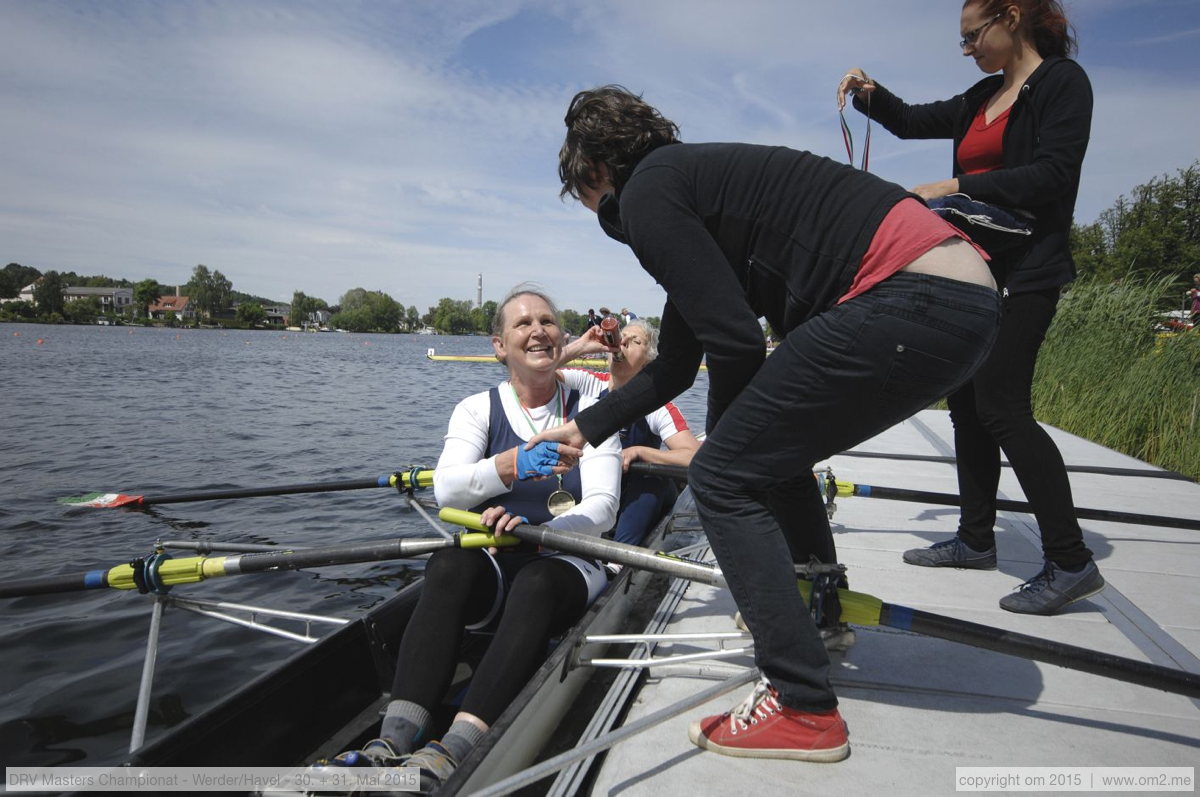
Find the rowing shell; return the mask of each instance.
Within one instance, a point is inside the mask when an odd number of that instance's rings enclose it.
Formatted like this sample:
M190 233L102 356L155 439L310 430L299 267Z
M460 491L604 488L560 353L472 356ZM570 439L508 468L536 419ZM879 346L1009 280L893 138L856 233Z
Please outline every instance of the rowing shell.
M347 749L357 749L379 733L380 713L387 704L400 640L420 597L421 581L413 583L357 621L349 623L241 687L209 709L189 719L130 754L127 764L138 766L304 766ZM585 636L631 630L629 616L652 580L648 575L627 567L617 574L580 620L553 646L541 667L442 788L438 794L468 793L529 766L554 739L554 731L594 672L592 667L576 665L575 658ZM444 704L434 712L434 739L443 733L457 709L450 698L461 696L490 638L468 633L462 646L462 658ZM644 543L657 548L673 521L668 515ZM676 504L676 513L691 502L686 488ZM296 795L302 791L285 789L266 793Z

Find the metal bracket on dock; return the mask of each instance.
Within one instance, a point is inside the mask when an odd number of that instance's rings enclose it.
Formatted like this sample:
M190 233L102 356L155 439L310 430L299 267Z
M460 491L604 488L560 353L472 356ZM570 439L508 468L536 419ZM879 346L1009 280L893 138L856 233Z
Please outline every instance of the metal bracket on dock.
M837 509L836 501L837 491L837 486L836 479L832 471L831 467L826 467L824 471L814 473L814 477L817 479L819 491L825 503L826 514L828 519L832 519Z
M714 632L690 634L672 634L668 633L654 634L604 635L586 636L582 642L602 644L631 643L685 642L690 641L718 643L719 649L660 657L616 659L610 658L580 659L578 664L596 667L608 667L626 669L647 669L661 665L712 659L729 658L749 653L750 647L728 648L724 645L731 641L754 643L749 633L736 631L732 632Z

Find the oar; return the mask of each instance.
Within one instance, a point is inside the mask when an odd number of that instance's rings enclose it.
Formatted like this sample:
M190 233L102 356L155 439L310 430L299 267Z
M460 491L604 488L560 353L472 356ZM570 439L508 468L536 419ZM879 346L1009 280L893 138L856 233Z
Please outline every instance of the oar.
M228 499L353 490L386 487L411 487L424 488L432 485L433 469L414 469L409 471L367 479L299 484L271 487L194 492L153 497L112 493L90 493L85 495L58 499L60 503L77 506L110 508L117 507L132 507L211 500ZM411 484L415 472L416 484Z
M1107 475L1170 479L1175 480L1194 481L1196 480L1184 474L1173 471L1160 469L1124 468L1068 464L1065 469L1069 472L1074 472ZM838 456L885 459L901 461L919 461L954 464L957 458L950 456L926 455L848 450L840 453ZM1011 463L1002 460L1001 466L1012 468Z
M897 605L888 604L868 594L839 589L843 621L859 625L891 627L1145 686L1200 699L1200 674L1160 666ZM719 586L726 584L717 566L684 560L614 541L532 525L521 525L509 532L514 536L544 547ZM479 515L461 510L443 509L438 514L447 522L478 530L487 529L479 521ZM798 580L801 591L808 602L811 582Z
M941 505L961 506L961 498L953 494L922 491L899 488L875 486L837 480L837 496L842 497L857 496ZM1077 518L1084 519L1126 523L1138 525L1200 530L1200 519L1194 519L1075 507ZM687 468L683 466L633 462L630 467L630 472L686 480ZM1028 502L997 498L997 508L1002 510L1032 513L1032 508Z
M408 558L450 547L472 548L513 546L519 543L519 538L507 535L496 537L489 533L460 533L449 539L402 539L376 543L362 543L270 552L259 552L225 556L174 558L159 554L106 569L91 570L81 574L36 577L0 583L0 598L5 598L106 588L160 592L175 585L193 583L212 578L274 570L287 570Z

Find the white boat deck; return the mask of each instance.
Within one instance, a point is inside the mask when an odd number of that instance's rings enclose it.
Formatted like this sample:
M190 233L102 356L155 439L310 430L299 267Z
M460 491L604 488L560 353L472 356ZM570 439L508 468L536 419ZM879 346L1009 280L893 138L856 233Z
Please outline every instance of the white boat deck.
M840 764L821 764L726 757L696 748L687 739L687 725L696 718L727 710L750 693L746 686L612 747L591 793L669 796L711 794L920 795L954 793L956 766L1027 767L1196 766L1200 761L1200 701L1106 678L887 628L859 627L856 646L834 659L833 679L850 732L852 755ZM902 563L901 552L953 534L958 508L855 497L840 498L833 521L840 559L847 565L851 588L897 604L1144 661L1200 673L1200 531L1082 520L1086 541L1108 583L1106 591L1053 617L1022 616L1000 610L996 601L1041 568L1039 534L1031 515L1002 511L998 523L998 571L917 568ZM1200 485L1188 481L1081 473L1070 473L1076 506L1186 518L1200 517ZM829 461L838 479L865 484L957 494L955 471L951 464L838 456ZM701 665L677 665L647 680L624 723L628 724L702 690L752 663L747 655ZM927 411L859 446L859 450L952 457L952 430L946 412ZM666 633L733 631L734 603L726 590L691 584ZM1147 464L1051 428L1068 464L1151 469ZM1002 469L1001 498L1025 499L1010 468ZM697 644L660 645L655 656L698 651Z

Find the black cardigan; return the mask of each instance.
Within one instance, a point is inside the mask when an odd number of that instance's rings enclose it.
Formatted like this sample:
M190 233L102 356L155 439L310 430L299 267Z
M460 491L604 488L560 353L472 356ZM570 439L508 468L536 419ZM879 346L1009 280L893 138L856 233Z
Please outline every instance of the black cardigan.
M1053 57L1045 59L1026 81L1012 107L1003 138L1003 168L978 175L962 175L955 153L981 105L1001 88L1002 75L988 76L960 95L941 101L918 105L907 104L878 83L870 96L870 116L902 139L953 138L953 175L959 178L960 191L977 200L1031 212L1036 219L1029 246L992 264L998 280L1010 293L1032 291L1067 284L1077 274L1068 242L1083 160L1089 140L1093 101L1091 86L1084 69L1071 59ZM863 93L854 98L854 107L866 113Z
M912 194L877 177L811 153L782 148L740 144L672 144L653 151L639 163L616 196L606 196L599 207L600 224L610 236L630 246L644 268L669 295L662 317L659 357L603 401L580 413L575 420L586 439L595 443L675 397L693 383L701 357L706 355L710 380L706 428L712 429L730 402L743 390L765 359L765 344L758 318L765 317L776 333L783 334L831 307L848 290L879 224L896 202Z

